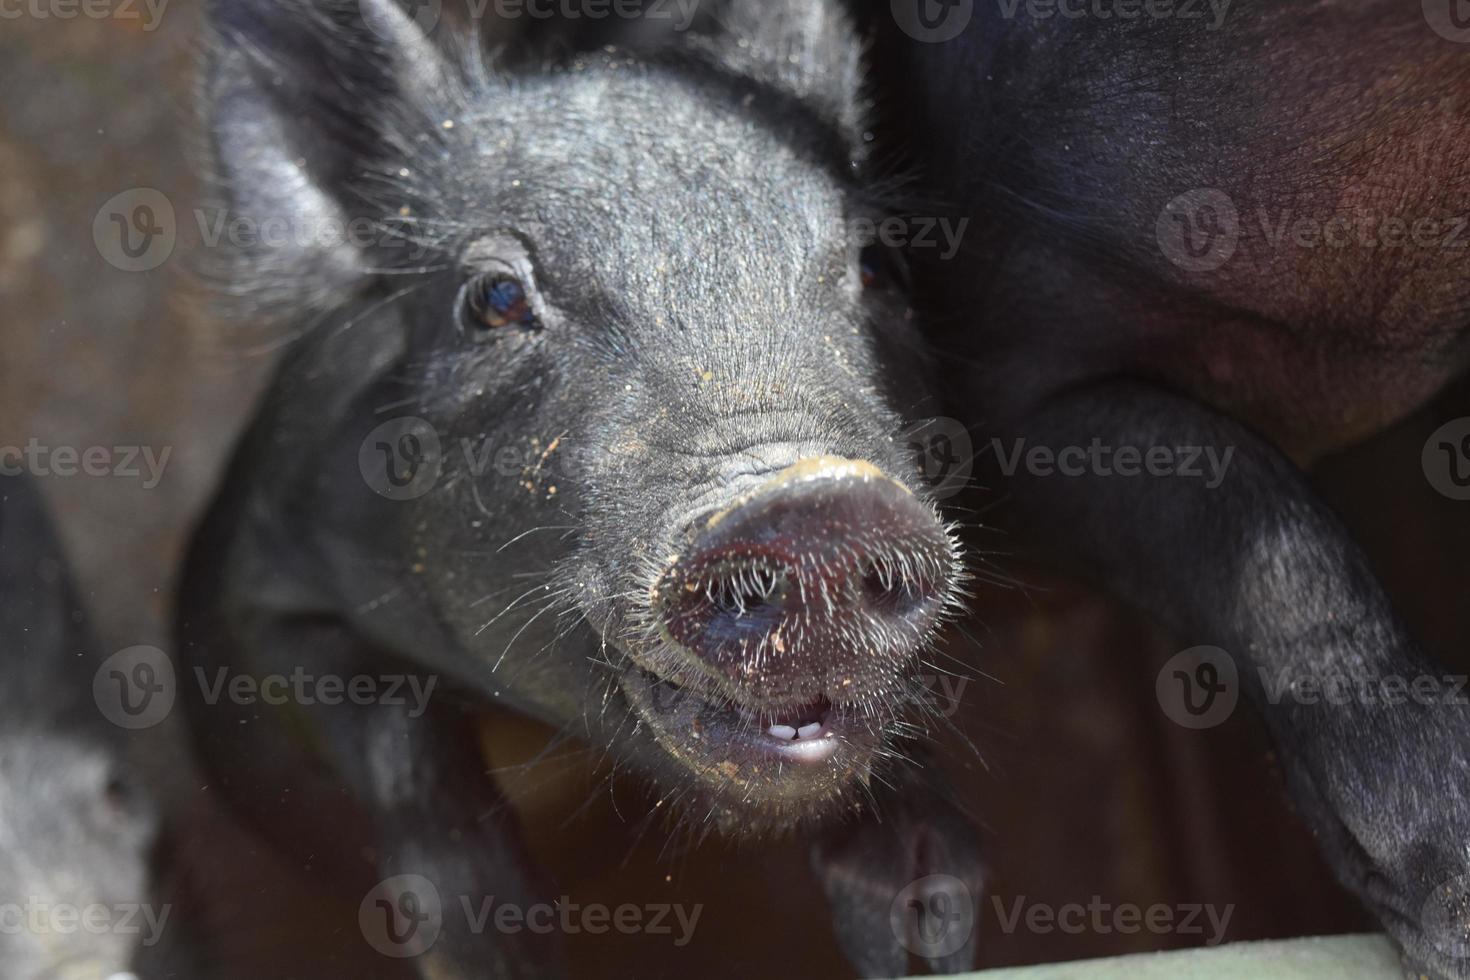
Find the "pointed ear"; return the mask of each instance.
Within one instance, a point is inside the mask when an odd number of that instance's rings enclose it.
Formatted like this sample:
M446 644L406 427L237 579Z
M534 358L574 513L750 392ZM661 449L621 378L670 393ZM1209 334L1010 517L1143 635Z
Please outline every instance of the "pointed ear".
M842 4L833 0L727 0L696 24L696 37L723 34L723 39L707 47L727 71L757 80L798 100L837 131L855 156L863 147L862 131L869 106L864 93L863 42Z
M213 0L209 14L211 41L203 81L203 111L210 170L225 211L201 216L202 230L214 229L219 258L228 268L229 292L247 295L254 312L326 307L365 284L373 233L364 229L388 217L381 169L446 117L461 89L453 83L445 58L421 27L393 0Z

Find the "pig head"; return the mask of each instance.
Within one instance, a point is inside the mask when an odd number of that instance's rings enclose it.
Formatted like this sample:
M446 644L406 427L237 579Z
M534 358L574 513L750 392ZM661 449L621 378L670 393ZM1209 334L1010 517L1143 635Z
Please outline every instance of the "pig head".
M212 8L217 40L205 84L211 164L226 213L289 230L212 257L240 316L291 336L278 377L231 468L184 576L182 655L206 669L351 671L386 662L436 678L451 694L413 718L389 710L307 710L318 799L332 796L335 777L350 785L372 840L395 839L398 866L465 889L512 874L535 888L511 827L464 829L496 796L463 719L485 705L519 711L569 731L650 778L653 806L744 837L853 819L926 721L914 676L962 580L957 544L915 475L901 420L925 409L924 365L887 257L859 247L847 232L853 219L892 207L863 152L859 43L831 4L735 4L650 52L604 51L510 73L486 58L476 38L430 34L389 0L352 4L233 0ZM275 788L304 751L271 716L242 728L228 703L194 704L195 727L226 792L294 847L313 840L309 805L285 820ZM509 952L503 938L449 935L428 954L460 968L490 962L511 973L554 954ZM896 942L855 934L855 957L877 972L904 965ZM882 911L917 868L895 858Z

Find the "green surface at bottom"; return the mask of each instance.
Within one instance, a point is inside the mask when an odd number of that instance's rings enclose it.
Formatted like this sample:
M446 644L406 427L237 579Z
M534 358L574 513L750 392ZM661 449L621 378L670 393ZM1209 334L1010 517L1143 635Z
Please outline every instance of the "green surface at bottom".
M1403 976L1397 954L1384 937L1376 935L1354 935L1276 941L1237 943L1212 948L1132 955L1060 964L990 970L964 975L975 980L1396 980Z

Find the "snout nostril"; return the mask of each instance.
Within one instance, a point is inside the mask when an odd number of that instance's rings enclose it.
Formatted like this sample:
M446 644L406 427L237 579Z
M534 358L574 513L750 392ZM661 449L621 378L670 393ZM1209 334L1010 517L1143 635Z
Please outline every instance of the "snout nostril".
M869 563L862 580L862 591L868 608L887 615L903 616L912 613L923 605L930 591L916 578L902 574L888 565L877 563Z
M734 678L760 677L763 684L782 678L805 685L820 675L854 677L904 662L939 620L951 586L953 546L932 511L900 485L854 465L855 471L811 472L800 467L692 528L688 543L654 584L651 600L658 634Z
M757 612L776 601L781 587L781 575L770 568L756 566L736 568L710 581L706 588L705 598L715 610L728 615L739 616Z
M792 594L791 571L763 554L741 547L699 554L677 566L661 585L656 602L665 630L682 645L705 656L717 656L722 652L743 655L756 648L777 629L790 611L787 607Z

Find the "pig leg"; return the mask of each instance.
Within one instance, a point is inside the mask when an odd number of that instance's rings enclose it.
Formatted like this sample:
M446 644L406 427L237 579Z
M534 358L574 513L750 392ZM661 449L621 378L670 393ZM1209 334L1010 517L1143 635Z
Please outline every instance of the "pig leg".
M1205 462L1203 477L1101 474L1088 465L1083 475L1063 475L1018 459L1010 489L1022 516L1052 550L1079 559L1084 569L1167 626L1181 644L1221 646L1234 660L1242 689L1259 710L1279 748L1294 793L1342 882L1365 902L1404 949L1406 966L1433 976L1470 978L1470 709L1399 621L1360 550L1290 462L1244 427L1195 403L1140 384L1118 382L1060 394L1012 429L1032 447L1141 447L1203 447L1231 461L1218 481ZM1405 696L1403 686L1417 680L1439 685L1433 694Z
M984 874L979 852L977 827L922 770L906 771L880 801L877 811L826 833L812 845L812 866L827 895L837 941L861 977L906 976L910 951L938 975L974 969Z
M433 689L426 710L406 694L402 704L314 706L322 714L316 727L326 739L340 772L352 774L354 791L373 815L380 885L364 904L362 925L370 941L395 947L390 955L415 954L411 961L425 980L477 980L481 978L553 978L564 974L553 920L545 916L497 924L496 912L503 906L518 906L523 914L534 905L549 906L522 841L517 817L497 787L482 756L474 716L461 710L442 689ZM345 628L309 628L311 650L323 662L355 665L350 673L365 673L372 663L383 673L401 673L363 646Z
M419 968L425 980L490 977L548 978L562 975L558 946L551 932L553 920L545 915L527 922L521 918L533 905L551 908L533 874L515 814L496 787L479 755L476 727L464 720L413 718L393 710L374 727L369 759L377 806L382 873L386 876L419 875L434 883L441 904L443 929L433 947L421 956ZM511 905L520 910L502 926L497 924L497 912Z

